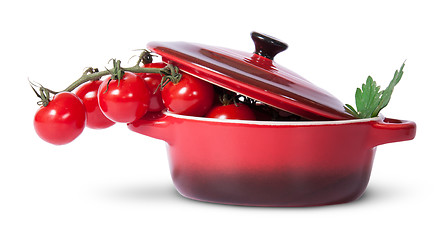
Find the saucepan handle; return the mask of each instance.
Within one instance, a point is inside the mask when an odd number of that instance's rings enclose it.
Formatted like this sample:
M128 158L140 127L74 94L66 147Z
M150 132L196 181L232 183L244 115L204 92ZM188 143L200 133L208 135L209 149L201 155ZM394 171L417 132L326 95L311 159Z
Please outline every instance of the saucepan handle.
M416 123L412 121L405 120L401 120L389 118L385 118L372 124L372 132L370 144L373 147L383 144L395 142L405 141L414 139L416 132Z
M170 144L172 142L173 130L172 117L168 116L161 112L159 113L149 113L140 119L128 124L128 128L133 131L147 136L165 141Z

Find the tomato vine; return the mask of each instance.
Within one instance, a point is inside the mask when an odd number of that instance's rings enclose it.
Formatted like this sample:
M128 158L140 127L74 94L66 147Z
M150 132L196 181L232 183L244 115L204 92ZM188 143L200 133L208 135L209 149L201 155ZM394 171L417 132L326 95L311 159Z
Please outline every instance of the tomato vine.
M39 84L30 82L31 87L38 97L41 99L38 104L46 107L50 100L50 94L57 94L61 92L71 92L78 87L84 83L90 81L94 81L98 80L107 75L111 75L111 80L120 80L126 71L134 73L154 73L162 75L162 79L160 88L164 87L168 82L178 82L181 78L178 67L168 63L165 67L161 68L150 68L142 67L141 64L145 64L152 61L152 53L147 50L143 50L139 57L137 62L134 66L130 67L121 67L121 60L111 59L113 63L113 68L108 69L100 71L96 68L88 67L79 78L62 91L55 91L45 87Z

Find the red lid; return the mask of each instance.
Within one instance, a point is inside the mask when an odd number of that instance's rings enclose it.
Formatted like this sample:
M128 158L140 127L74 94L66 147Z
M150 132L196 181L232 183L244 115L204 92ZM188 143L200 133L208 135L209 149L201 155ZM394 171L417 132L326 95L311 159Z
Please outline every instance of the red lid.
M324 90L319 88L295 73L275 63L273 59L276 54L287 49L288 45L274 38L260 33L252 32L252 38L255 44L255 53L250 53L199 44L183 42L152 42L148 44L148 48L163 57L163 61L172 63L182 71L200 78L219 86L257 100L272 106L312 120L328 120L351 119L355 117L345 111L344 105L336 98Z

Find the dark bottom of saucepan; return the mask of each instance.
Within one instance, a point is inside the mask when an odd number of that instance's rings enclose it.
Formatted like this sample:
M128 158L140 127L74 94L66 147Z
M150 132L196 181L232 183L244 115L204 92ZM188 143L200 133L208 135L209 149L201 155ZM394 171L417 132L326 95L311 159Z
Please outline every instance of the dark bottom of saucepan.
M235 174L203 175L193 172L182 173L176 172L172 173L175 185L179 193L185 197L196 200L215 203L252 206L283 207L299 207L327 205L345 203L358 199L364 192L368 183L370 175L370 171L363 171L358 173L345 176L319 176L311 177L301 173L288 175L279 173L263 176L251 175L247 176Z

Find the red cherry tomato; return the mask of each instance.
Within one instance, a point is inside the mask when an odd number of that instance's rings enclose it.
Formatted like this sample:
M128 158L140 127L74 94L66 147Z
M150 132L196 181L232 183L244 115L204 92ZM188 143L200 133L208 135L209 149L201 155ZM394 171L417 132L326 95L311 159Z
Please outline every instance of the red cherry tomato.
M140 73L139 76L144 79L152 94L151 95L150 102L148 110L150 112L157 112L163 110L165 107L162 98L160 88L158 87L161 83L162 77L162 75L155 73ZM146 64L142 67L151 68L163 68L168 64L166 64L162 62L158 62L156 63L152 63Z
M115 124L115 122L111 121L104 115L99 107L98 102L97 94L99 87L103 81L98 80L96 81L91 81L84 84L79 87L75 93L82 101L86 109L87 115L87 121L86 126L93 129L103 129L111 126Z
M210 110L206 117L210 118L227 119L253 120L256 120L255 114L253 112L247 105L240 103L235 104L237 105L233 104L217 106Z
M144 80L133 73L129 72L126 72L120 81L116 80L112 80L109 82L110 77L100 85L98 92L98 100L100 108L106 117L115 122L127 123L132 122L142 117L147 112L151 94Z
M36 113L34 119L34 127L39 137L48 142L57 145L61 145L69 143L79 136L85 128L87 116L85 108L81 100L75 94L68 92L63 92L55 95L46 107L41 107Z
M187 74L183 73L180 81L176 84L170 82L163 88L162 92L162 96L163 102L166 108L170 111L174 113L185 115L194 116L204 116L210 109L212 105L214 97L214 90L213 86L209 83Z

